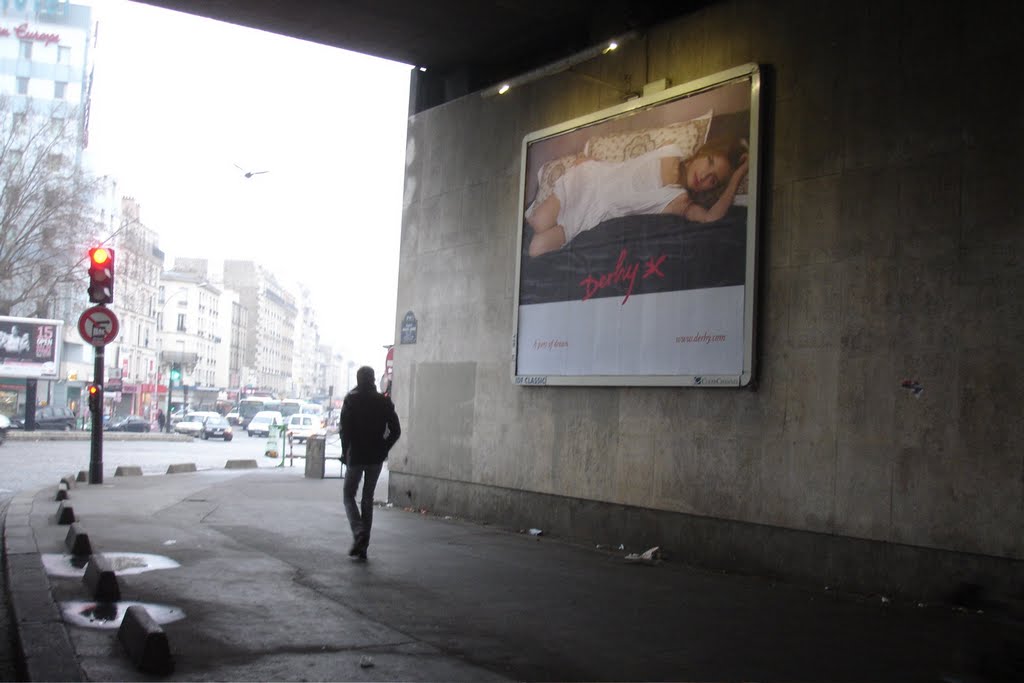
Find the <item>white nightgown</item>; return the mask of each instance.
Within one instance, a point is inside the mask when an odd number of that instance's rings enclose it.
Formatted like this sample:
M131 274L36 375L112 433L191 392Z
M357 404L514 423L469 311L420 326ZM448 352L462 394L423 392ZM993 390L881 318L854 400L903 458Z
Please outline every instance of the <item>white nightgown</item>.
M629 215L661 213L669 203L687 190L679 185L663 186L661 180L661 159L667 157L685 157L679 145L666 145L633 159L620 162L586 161L571 168L555 182L553 191L561 203L557 222L564 228L566 244L580 233L590 229L607 219Z

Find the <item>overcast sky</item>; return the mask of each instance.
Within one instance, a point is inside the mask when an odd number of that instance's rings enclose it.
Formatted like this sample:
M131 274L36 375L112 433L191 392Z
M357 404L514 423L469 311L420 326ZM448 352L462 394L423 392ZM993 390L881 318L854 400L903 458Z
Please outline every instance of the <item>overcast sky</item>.
M284 283L300 280L312 290L323 340L354 362L384 369L384 344L393 343L410 68L406 65L121 0L91 0L98 31L88 154L95 173L116 177L122 193L139 201L143 223L158 231L170 267L175 256L251 259L270 267ZM268 171L247 180L236 165L251 171Z

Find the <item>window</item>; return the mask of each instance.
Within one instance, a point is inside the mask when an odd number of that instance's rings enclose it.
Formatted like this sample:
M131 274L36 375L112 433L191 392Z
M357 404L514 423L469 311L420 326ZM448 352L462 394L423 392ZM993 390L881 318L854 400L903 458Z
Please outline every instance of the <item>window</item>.
M33 45L31 41L21 40L19 47L19 58L30 60L32 57L32 49Z
M54 99L64 99L67 86L67 82L55 81L54 86Z
M62 64L69 64L71 59L71 48L67 46L58 46L58 54L57 63Z
M27 95L29 86L29 78L25 77L17 77L17 94L22 95Z
M186 332L186 314L178 314L177 323L177 331L182 332Z

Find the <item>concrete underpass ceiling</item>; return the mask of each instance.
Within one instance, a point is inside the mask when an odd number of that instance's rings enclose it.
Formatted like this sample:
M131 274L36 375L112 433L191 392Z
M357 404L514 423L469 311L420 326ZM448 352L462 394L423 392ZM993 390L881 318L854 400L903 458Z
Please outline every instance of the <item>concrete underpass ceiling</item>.
M359 52L428 69L417 76L419 85L411 108L417 112L559 60L629 31L642 31L646 27L710 4L715 0L651 0L644 2L593 0L323 0L284 3L280 0L143 0L149 4Z

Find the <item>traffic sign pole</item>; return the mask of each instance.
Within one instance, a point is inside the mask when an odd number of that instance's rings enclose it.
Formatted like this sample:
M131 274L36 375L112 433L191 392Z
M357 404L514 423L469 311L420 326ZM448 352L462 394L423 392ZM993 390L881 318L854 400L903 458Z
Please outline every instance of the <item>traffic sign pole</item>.
M98 388L98 399L97 404L98 410L93 410L91 416L92 421L89 479L89 484L103 484L103 420L104 368L105 346L95 346L94 381Z

